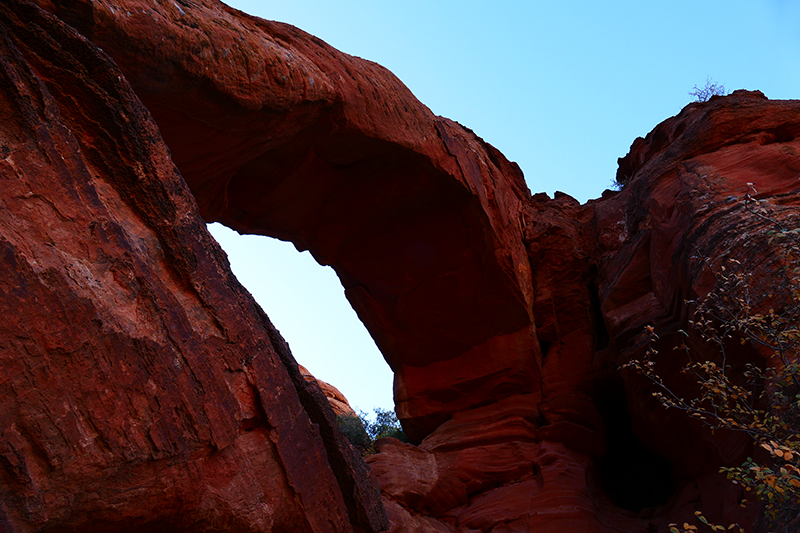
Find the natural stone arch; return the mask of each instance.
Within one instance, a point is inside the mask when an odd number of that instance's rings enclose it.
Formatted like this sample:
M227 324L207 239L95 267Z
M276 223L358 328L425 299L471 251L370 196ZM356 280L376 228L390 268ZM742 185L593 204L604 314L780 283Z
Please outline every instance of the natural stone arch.
M472 132L451 121L433 115L390 72L374 63L351 57L290 26L244 16L232 9L188 12L177 22L139 13L127 17L96 4L92 39L115 57L155 119L179 169L192 190L207 222L218 221L240 232L262 234L291 241L337 272L349 299L396 374L395 393L398 413L411 437L420 440L454 412L516 393L538 391L540 355L531 320L531 273L521 236L520 205L530 196L519 169ZM127 25L147 22L157 29L147 33L128 31ZM202 39L213 31L216 40L211 47ZM170 42L162 42L160 35L172 35Z
M292 531L380 531L389 525L368 468L337 429L333 412L319 389L306 383L284 341L230 272L151 117L110 58L68 26L26 0L9 0L0 11L0 176L4 185L0 199L0 307L4 319L0 328L0 531Z
M376 65L341 54L294 28L247 17L210 0L193 1L188 11L168 2L149 10L132 0L116 1L114 10L95 2L43 2L108 51L121 66L156 119L205 217L290 239L315 251L320 261L336 266L346 287L369 294L363 315L398 371L399 411L415 438L430 435L417 447L391 442L369 461L380 478L394 524L412 524L422 516L453 518L482 530L493 524L518 522L521 528L644 531L692 516L692 484L704 485L700 497L717 498L715 486L699 481L720 478L715 469L724 457L717 447L744 454L747 445L715 436L704 449L700 431L676 431L687 426L658 410L647 389L625 380L631 424L674 465L688 467L680 495L652 516L632 516L607 503L592 480L591 454L603 455L604 433L611 425L597 411L601 399L589 394L598 371L614 371L625 357L644 352L643 325L676 329L689 311L683 300L708 288L709 278L689 258L715 256L745 237L728 200L752 180L770 184L759 192L784 205L796 205L798 110L796 103L766 102L762 94L739 92L707 104L692 104L635 143L620 164L626 189L582 206L565 195L528 197L520 172L470 131L432 115L395 78ZM213 243L183 235L164 195L132 196L156 227L179 277L196 272L181 240L213 250ZM433 231L423 236L447 259L431 270L412 268L406 248L391 245L377 265L369 254L371 230L400 245L411 241L405 221L392 216L413 209ZM347 183L350 176L372 194L354 210L351 196L327 202L313 195L340 190L330 183ZM288 198L284 203L247 197L264 180ZM122 165L118 182L153 184L135 165ZM487 293L460 294L458 285L439 282L462 275ZM409 286L421 289L421 308L397 304ZM339 436L329 419L323 440L331 458ZM127 124L131 113L106 122L100 137ZM727 489L721 515L737 513L734 491ZM310 427L312 422L277 401L272 407ZM162 182L192 204L180 178ZM391 202L410 182L413 194L395 209ZM375 216L352 221L367 225L364 236L346 222L359 213ZM355 524L364 509L355 497L347 511ZM435 205L449 222L458 217L463 225L437 224ZM392 475L421 471L426 475L394 482ZM155 126L140 143L161 143ZM296 214L285 207L309 204L317 209ZM350 495L349 475L339 475L336 482ZM424 348L431 338L436 351L429 365ZM305 410L319 414L320 405L308 401ZM66 107L83 121L86 109ZM273 377L293 363L287 355ZM102 142L87 133L88 149ZM406 268L414 277L391 277ZM503 469L494 468L504 449ZM259 424L248 418L243 431ZM620 410L607 400L605 410ZM630 503L631 510L651 502ZM172 172L170 158L161 161Z

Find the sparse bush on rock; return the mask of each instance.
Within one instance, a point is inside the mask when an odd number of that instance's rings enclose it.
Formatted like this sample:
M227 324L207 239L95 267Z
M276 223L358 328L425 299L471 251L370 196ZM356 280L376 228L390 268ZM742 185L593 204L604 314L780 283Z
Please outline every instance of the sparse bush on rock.
M395 438L404 442L409 442L401 426L394 411L378 408L374 408L375 422L370 421L362 410L357 411L358 416L341 415L337 417L339 426L343 433L353 445L363 450L366 454L374 453L374 444L378 439L388 437Z
M653 394L664 407L681 410L712 428L744 432L760 447L769 452L769 460L761 461L748 457L742 465L719 469L734 483L740 485L763 507L765 523L771 532L797 532L800 527L800 366L797 361L800 354L800 225L789 226L772 218L768 209L756 199L756 191L752 185L743 200L748 211L766 224L766 235L782 249L774 279L783 282L764 289L758 288L738 261L731 259L718 271L716 288L696 303L695 317L690 323L706 341L716 345L719 355L718 361L695 361L687 344L674 348L684 352L689 360L682 372L695 378L700 390L699 397L687 399L675 392L656 371L654 359L658 353L653 344L659 338L653 327L647 328L651 340L650 347L643 359L632 361L625 366L634 368L656 385ZM728 359L731 343L751 344L767 355L764 367L749 363L742 379L733 377ZM745 532L738 524L715 525L698 510L699 527L709 531L731 530ZM669 525L671 533L682 533L703 530L686 523Z
M727 95L724 85L717 84L712 78L707 77L705 84L703 87L694 86L693 90L689 92L689 95L693 97L693 102L706 102L713 96L723 96Z

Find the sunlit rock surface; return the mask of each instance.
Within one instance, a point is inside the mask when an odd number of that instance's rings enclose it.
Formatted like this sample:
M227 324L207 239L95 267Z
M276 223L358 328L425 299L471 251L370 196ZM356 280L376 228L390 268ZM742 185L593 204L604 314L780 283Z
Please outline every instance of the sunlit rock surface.
M745 92L689 106L634 143L618 170L624 189L583 205L566 195L530 195L519 169L467 128L431 113L392 74L376 64L343 54L294 27L253 18L211 0L159 3L136 1L38 1L65 26L21 0L12 0L3 14L2 144L4 276L3 366L2 527L9 530L131 529L282 531L527 531L648 532L693 519L695 509L722 523L753 524L755 512L737 506L743 494L717 474L720 465L739 463L754 450L742 437L711 432L657 405L645 380L619 365L645 352L648 324L660 331L661 366L675 391L691 393L672 348L691 315L689 301L714 286L714 271L728 256L739 260L767 285L778 250L739 200L753 184L775 219L797 227L800 104ZM349 299L395 372L396 409L414 445L382 440L368 462L382 492L382 509L366 469L332 426L333 415L320 388L307 385L281 339L233 277L202 224L215 220L238 230L288 239L337 271ZM746 346L731 354L736 368L759 356ZM698 357L714 357L708 346L692 335L687 341Z
M299 365L300 372L306 381L316 384L324 394L328 402L333 410L335 415L342 416L357 417L358 415L354 410L345 396L341 392L341 391L329 383L318 379L311 374L304 366Z

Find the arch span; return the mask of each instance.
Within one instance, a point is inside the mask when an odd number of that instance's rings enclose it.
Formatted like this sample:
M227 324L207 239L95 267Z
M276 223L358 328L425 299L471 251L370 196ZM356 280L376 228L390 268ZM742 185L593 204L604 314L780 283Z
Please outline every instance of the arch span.
M395 399L398 412L412 438L419 440L457 411L517 393L540 389L540 355L531 320L531 273L521 234L520 206L530 195L519 168L466 128L431 113L384 67L342 53L296 28L247 16L230 8L195 9L169 20L131 6L130 15L95 2L90 37L118 62L160 127L163 135L207 222L218 221L242 233L262 234L292 241L301 250L308 249L321 264L332 266L342 282L346 295L395 372ZM148 24L154 31L142 32L125 29L134 24Z

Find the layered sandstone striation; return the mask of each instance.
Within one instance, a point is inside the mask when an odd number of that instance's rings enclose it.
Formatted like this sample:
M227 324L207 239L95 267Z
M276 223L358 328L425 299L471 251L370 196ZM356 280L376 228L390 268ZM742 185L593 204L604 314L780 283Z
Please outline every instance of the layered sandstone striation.
M646 351L645 325L661 331L660 362L675 391L692 392L671 349L693 312L689 301L714 287L713 273L726 258L738 259L766 284L779 250L740 199L749 189L776 220L795 227L800 181L800 104L744 91L692 105L658 126L620 161L618 179L626 187L583 205L565 194L530 196L520 170L472 132L427 110L391 73L373 63L344 54L296 28L248 16L213 0L186 2L10 0L0 18L2 32L2 190L3 302L7 319L0 327L3 368L0 527L9 531L85 529L295 531L527 531L650 532L690 520L697 508L718 522L753 525L756 511L737 506L743 494L717 474L720 465L739 463L754 450L744 438L711 432L657 405L645 380L619 366ZM414 445L384 439L367 462L381 489L382 506L367 468L334 428L334 415L314 379L304 378L276 331L229 272L224 257L203 227L210 221L291 241L335 269L352 304L395 372L396 409ZM760 357L746 345L732 352L737 368ZM687 341L699 358L715 356L693 333Z

